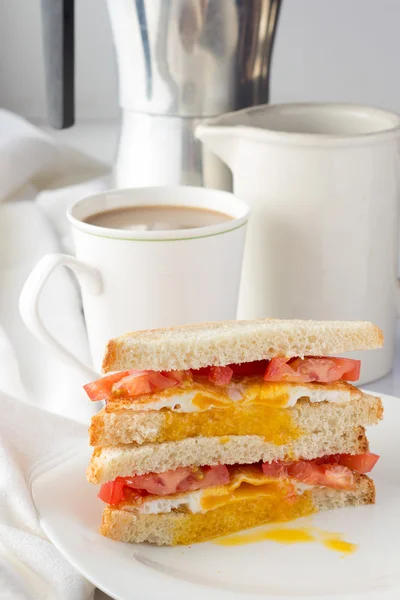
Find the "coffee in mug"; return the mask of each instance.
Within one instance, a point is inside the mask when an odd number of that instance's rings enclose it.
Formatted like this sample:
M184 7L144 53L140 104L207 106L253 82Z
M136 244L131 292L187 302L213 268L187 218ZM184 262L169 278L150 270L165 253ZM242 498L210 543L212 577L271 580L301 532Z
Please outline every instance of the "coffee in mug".
M98 212L85 219L86 223L100 227L133 231L137 230L142 231L154 231L190 229L210 226L232 220L232 216L218 211L198 207L167 205L136 206L132 205Z

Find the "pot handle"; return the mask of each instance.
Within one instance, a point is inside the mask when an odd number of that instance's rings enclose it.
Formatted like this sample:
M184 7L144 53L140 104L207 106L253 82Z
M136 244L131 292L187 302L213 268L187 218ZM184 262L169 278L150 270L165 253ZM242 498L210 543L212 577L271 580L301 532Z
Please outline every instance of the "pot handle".
M63 129L74 125L74 0L41 0L42 27L48 110L49 120L52 127L56 129Z

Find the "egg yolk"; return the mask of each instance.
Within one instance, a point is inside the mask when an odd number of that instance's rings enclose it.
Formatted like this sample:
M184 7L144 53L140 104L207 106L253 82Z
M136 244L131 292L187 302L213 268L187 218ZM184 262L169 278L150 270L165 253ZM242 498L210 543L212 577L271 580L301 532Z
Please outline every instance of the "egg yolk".
M285 486L271 484L267 494L265 488L260 495L255 492L250 496L246 492L246 497L241 499L237 497L233 501L229 501L225 504L205 513L191 514L189 519L177 519L175 527L173 544L186 544L205 541L216 537L222 536L269 522L283 522L310 514L315 511L311 497L308 492L293 497L287 498L287 490ZM248 492L247 485L244 489Z
M267 442L271 442L277 445L282 445L300 437L302 432L295 422L291 414L287 409L275 408L262 405L237 405L233 404L226 408L214 408L203 412L185 413L179 413L168 410L163 411L163 423L157 437L157 442L170 441L176 441L190 437L203 436L207 437L218 436L245 435L255 435L262 436Z

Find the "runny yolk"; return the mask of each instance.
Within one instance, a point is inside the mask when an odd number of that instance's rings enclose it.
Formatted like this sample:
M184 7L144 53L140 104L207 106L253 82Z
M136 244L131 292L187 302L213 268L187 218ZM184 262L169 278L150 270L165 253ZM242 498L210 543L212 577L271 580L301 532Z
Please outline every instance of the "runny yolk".
M282 503L288 503L288 508L290 511L290 506L296 502L296 490L292 483L288 480L280 480L272 479L262 473L252 466L247 465L243 466L234 467L231 473L231 479L230 483L223 486L218 486L203 490L201 501L200 500L203 511L209 511L233 503L265 497L272 505Z
M198 391L192 400L192 403L195 407L200 409L201 411L206 410L213 408L224 408L229 407L233 402L226 397L221 395L220 397L211 395L204 392Z
M272 541L283 544L289 544L313 542L319 542L328 549L340 553L342 556L354 553L357 549L357 545L353 543L343 540L342 534L324 531L317 528L310 527L296 528L275 527L267 529L260 529L246 533L231 535L214 541L215 545L230 546L245 545L265 541Z
M157 442L181 440L190 437L203 436L207 437L222 436L255 435L261 436L267 441L279 445L286 444L295 439L301 438L302 432L293 418L291 412L286 409L259 405L237 406L233 403L228 408L214 408L206 411L187 413L178 413L166 410L163 414L163 422L157 437ZM229 443L225 436L223 443Z
M230 397L227 388L222 387L218 390L205 384L195 384L196 394L192 400L193 405L201 410L208 410L212 408L222 408L234 405L241 406L261 406L275 408L282 408L287 406L289 400L289 396L286 385L278 384L269 382L265 382L259 378L249 378L241 381L242 397L238 400L233 401Z
M204 510L212 510L220 506L222 506L230 502L250 499L251 497L271 496L276 493L271 484L259 485L254 485L244 482L236 490L224 490L224 493L212 495L205 495L201 500L201 505ZM230 486L225 486L223 487L227 488Z
M272 408L282 408L287 406L289 399L289 395L287 391L287 386L285 385L261 381L256 382L258 383L253 383L246 388L242 402L245 405L253 405L268 406Z
M242 496L238 497L233 493L233 498L223 494L218 503L216 494L212 494L208 500L209 504L214 501L215 508L207 512L192 514L188 520L181 520L177 519L173 538L173 544L189 544L209 540L218 536L232 534L238 531L247 529L263 523L278 522L285 522L293 519L310 515L315 509L310 495L306 492L302 494L288 497L288 486L271 484L267 494L267 484L260 486L254 486L253 494L249 500L249 485L240 486ZM228 538L216 542L226 545ZM204 497L201 501L203 507Z

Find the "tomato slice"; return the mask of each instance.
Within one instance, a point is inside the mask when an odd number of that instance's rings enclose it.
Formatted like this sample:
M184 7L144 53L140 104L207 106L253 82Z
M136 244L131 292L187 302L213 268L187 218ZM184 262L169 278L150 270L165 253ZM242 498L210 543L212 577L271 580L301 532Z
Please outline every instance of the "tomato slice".
M187 479L179 484L177 491L182 492L186 492L208 487L219 486L228 484L230 480L229 471L225 465L218 465L216 466L204 466L199 469L194 471Z
M240 377L263 376L268 365L270 361L268 360L260 360L251 362L239 364L230 364L229 366L233 371L233 377Z
M223 367L210 367L209 380L219 386L223 386L229 384L231 380L233 374L233 370L228 366Z
M207 377L209 381L219 386L228 385L233 377L255 376L264 374L264 380L276 382L318 382L329 383L340 380L355 381L359 378L361 362L352 359L329 357L321 357L291 358L278 357L269 361L263 360L240 364L234 364L223 367L217 366L211 366L193 370L167 371L158 372L149 370L130 370L112 374L83 386L91 401L107 400L113 392L118 391L124 395L131 397L162 391L168 388L181 385L185 380L190 381L193 377L198 378Z
M190 370L177 370L173 371L161 371L162 375L168 377L169 379L174 380L177 384L181 384L185 381L192 380L192 375Z
M319 485L337 489L350 490L357 488L354 481L354 472L346 466L334 464L324 465L318 466L319 472Z
M116 505L120 503L124 500L124 491L125 485L123 481L121 482L119 477L118 479L114 481L108 482L102 485L99 492L98 497L104 502L111 505Z
M316 465L311 461L300 461L295 462L287 468L287 472L288 476L301 482L310 485L316 485L320 484L320 467Z
M124 371L109 375L93 382L87 384L83 386L85 391L89 397L91 401L107 400L111 393L113 385L130 374L132 371Z
M360 360L357 360L345 358L335 358L336 365L341 367L344 372L341 379L348 381L355 382L360 378L361 362Z
M136 371L117 382L112 388L113 392L119 391L119 393L130 397L134 397L159 391L180 385L177 377L171 376L166 373L164 373L153 371Z
M192 373L195 378L207 377L212 382L221 385L225 385L229 383L232 377L240 377L263 376L270 361L268 360L260 360L251 362L239 364L231 364L224 367L218 367L212 366L200 368L201 369L192 370ZM230 375L228 378L228 372Z
M269 381L290 381L290 378L295 376L292 368L288 364L289 359L282 357L277 357L272 359L271 359L266 369L264 376L264 380Z
M312 485L324 486L337 489L354 489L354 473L347 467L335 464L318 465L311 461L298 461L288 467L288 473L289 477L293 478L305 484Z
M212 486L228 484L230 479L228 470L225 465L214 466L195 468L197 467L184 467L162 473L151 473L144 475L131 477L121 478L126 486L135 489L144 490L153 495L164 496L174 494L178 492L185 492Z
M357 455L341 454L329 455L312 460L286 461L273 461L262 465L263 473L268 476L273 477L291 478L309 485L316 485L340 489L351 490L355 488L354 477L354 472L363 474L371 471L380 456L372 453L366 453Z
M369 452L368 453L357 455L342 454L340 457L339 464L345 466L354 471L356 471L361 474L369 473L373 468L381 456Z
M309 382L314 382L331 383L338 380L355 381L359 378L361 361L350 359L331 357L316 357L294 358L290 359L282 357L278 357L271 360L266 369L264 376L264 380L268 381L281 382L283 381L304 383Z
M197 369L192 369L191 371L192 375L196 378L206 377L208 378L209 376L211 367L207 366L209 367L204 367Z
M216 385L222 386L230 383L233 374L233 370L228 366L223 367L217 366L208 366L196 370L192 370L192 374L195 379L208 378L208 380Z
M288 467L292 464L291 462L277 461L271 461L273 462L263 464L262 467L264 475L271 477L288 477Z
M135 489L145 490L150 494L162 496L173 494L175 493L180 483L186 479L187 479L191 472L190 467L184 467L162 473L152 473L131 477L123 478L125 486Z

